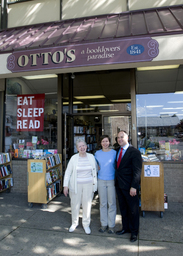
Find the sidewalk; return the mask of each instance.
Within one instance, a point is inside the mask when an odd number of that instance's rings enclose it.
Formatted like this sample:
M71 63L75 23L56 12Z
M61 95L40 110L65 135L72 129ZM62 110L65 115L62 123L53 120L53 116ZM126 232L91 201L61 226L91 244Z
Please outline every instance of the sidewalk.
M145 218L140 217L140 229L138 241L134 243L129 242L130 234L125 234L121 236L113 235L106 233L102 234L97 231L100 225L99 218L99 212L98 197L93 201L91 229L92 231L91 235L86 235L81 225L81 223L74 233L69 233L68 229L71 223L71 216L69 199L61 195L49 203L47 209L42 209L40 204L34 204L33 208L29 208L26 195L11 193L0 193L0 256L10 256L17 255L21 256L38 255L42 255L47 256L51 255L56 256L62 255L67 256L84 256L88 255L97 256L119 255L126 256L179 256L183 255L183 203L169 203L169 209L164 212L163 218L159 218L159 212L146 212ZM119 212L116 219L116 230L122 229Z

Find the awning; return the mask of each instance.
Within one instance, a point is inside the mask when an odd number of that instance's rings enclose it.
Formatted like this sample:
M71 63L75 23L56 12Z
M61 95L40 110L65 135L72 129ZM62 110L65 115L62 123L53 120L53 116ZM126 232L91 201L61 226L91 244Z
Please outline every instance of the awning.
M97 42L116 39L144 36L148 36L149 37L183 33L183 5L159 8L134 11L117 14L105 15L94 17L81 18L56 22L41 24L8 29L0 32L0 53L4 53L34 49L39 48L62 46L67 44L74 44L92 42Z

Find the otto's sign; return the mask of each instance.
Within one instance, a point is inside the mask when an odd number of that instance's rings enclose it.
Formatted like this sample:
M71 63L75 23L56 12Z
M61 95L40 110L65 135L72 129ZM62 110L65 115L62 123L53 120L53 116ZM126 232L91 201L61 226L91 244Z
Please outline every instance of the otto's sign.
M17 95L17 131L43 131L44 123L44 106L45 94L35 94L33 95Z
M72 68L70 67L88 66L97 65L112 64L134 62L148 61L152 61L159 53L159 46L157 41L149 37L144 38L128 39L101 42L84 44L80 44L48 48L15 52L8 57L7 62L7 68L12 72L17 72L49 69Z

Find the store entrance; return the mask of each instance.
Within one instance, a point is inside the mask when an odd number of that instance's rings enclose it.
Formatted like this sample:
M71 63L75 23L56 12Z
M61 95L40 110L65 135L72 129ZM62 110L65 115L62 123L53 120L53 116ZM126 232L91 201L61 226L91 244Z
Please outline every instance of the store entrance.
M63 142L64 140L63 159L63 169L65 170L69 160L73 154L77 153L77 150L75 145L78 138L79 139L83 139L87 144L87 152L94 154L100 147L100 137L102 134L102 116L100 115L73 115L65 113L64 116L64 135Z
M131 105L131 97L133 96L134 101L134 88L132 85L132 72L128 69L123 70L113 70L99 71L75 73L74 76L66 73L63 77L63 113L70 113L65 115L64 136L64 147L63 154L65 151L65 168L66 168L68 161L73 154L78 152L75 146L76 139L81 138L87 142L87 152L94 154L96 150L100 149L100 136L105 134L110 136L111 140L111 146L116 147L116 138L119 131L124 129L129 135L129 141L131 142L132 137L131 128L131 116L134 112L135 104ZM134 128L133 130L133 141L134 139ZM133 121L133 128L135 125Z
M122 114L120 115L102 115L98 114L94 115L93 114L79 115L73 115L65 113L64 118L64 139L63 162L64 164L63 169L65 170L67 166L69 160L73 154L77 153L76 144L77 139L83 139L87 144L87 152L94 154L98 150L100 149L100 136L106 134L111 138L111 148L116 149L118 145L116 139L117 135L120 130L125 130L129 135L129 142L131 142L131 116Z
M129 143L131 143L132 139L131 133L132 135L131 124L131 115L126 115L120 114L122 115L103 115L102 118L103 122L102 123L102 128L103 134L107 134L111 139L111 147L113 147L115 149L117 146L117 135L120 130L122 130L126 131L129 136Z

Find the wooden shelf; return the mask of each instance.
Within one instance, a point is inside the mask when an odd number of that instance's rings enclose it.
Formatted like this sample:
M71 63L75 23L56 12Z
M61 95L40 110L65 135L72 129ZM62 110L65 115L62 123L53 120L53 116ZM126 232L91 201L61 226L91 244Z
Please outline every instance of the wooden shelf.
M75 136L86 135L86 133L74 133Z
M142 168L141 181L141 211L157 211L164 212L164 172L163 163L161 162L143 162ZM151 170L150 168L155 168Z
M46 169L46 159L29 159L28 162L28 201L31 206L32 204L33 203L37 203L46 204L52 200L59 193L61 192L62 188L62 156L60 153L59 155L61 162L61 163L49 168L50 169ZM46 173L50 172L51 170L59 167L60 171L60 175L58 179L47 185L46 178ZM55 184L56 187L56 183L60 180L60 188L57 194L52 197L51 199L48 199L48 193L47 189ZM33 169L33 164L35 167L34 172ZM32 165L32 170L31 168Z
M2 177L0 177L0 181L1 180L8 178L11 178L9 177L13 175L10 174Z
M58 164L54 166L47 169L46 168L46 172L48 172L52 169L59 167L61 164Z
M55 183L55 182L60 180L60 178L57 179L53 181L53 182L46 185L47 187Z
M11 160L10 162L0 163L0 167L2 165L6 165L11 164Z
M11 181L12 177L12 170L11 159L10 161L2 163L0 163L0 169L2 166L6 166L10 165L11 171L11 173L7 175L0 177L0 182L2 182L4 180L8 179L8 187L4 188L0 190L0 193L11 189L12 185ZM9 153L0 153L0 155L3 154L9 155L9 160L10 158L10 157Z
M12 186L9 187L5 189L1 190L0 191L1 192L3 192L9 189L11 189Z

